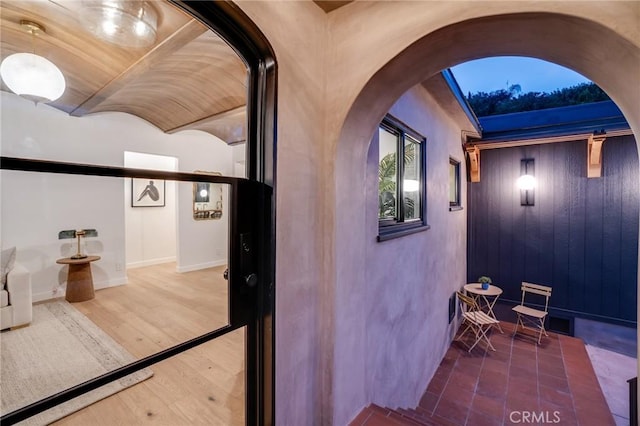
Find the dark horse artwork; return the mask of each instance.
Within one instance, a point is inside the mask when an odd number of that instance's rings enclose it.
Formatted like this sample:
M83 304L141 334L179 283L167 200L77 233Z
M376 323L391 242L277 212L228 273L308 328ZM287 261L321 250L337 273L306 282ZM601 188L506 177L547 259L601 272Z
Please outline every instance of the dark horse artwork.
M145 196L148 196L151 200L155 201L159 201L160 195L158 188L155 186L153 181L149 181L149 183L141 193L137 201L141 201Z

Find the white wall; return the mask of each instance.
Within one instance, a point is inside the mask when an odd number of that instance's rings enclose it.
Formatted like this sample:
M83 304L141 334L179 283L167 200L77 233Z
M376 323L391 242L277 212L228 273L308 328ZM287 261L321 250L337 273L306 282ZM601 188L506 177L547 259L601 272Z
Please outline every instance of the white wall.
M176 184L173 180L164 182L164 197L165 205L161 207L132 207L132 194L131 179L124 179L124 203L126 246L126 268L132 268L173 261L176 259ZM178 170L177 158L172 157L125 151L124 156L124 167L132 168L174 171Z
M25 265L32 274L33 298L37 301L64 295L63 287L66 281L66 266L56 264L56 259L76 254L76 239L57 240L58 231L93 228L99 232L96 238L83 238L82 252L101 256L101 260L91 263L95 288L101 288L125 283L126 279L123 268L116 266L124 264L124 225L122 185L121 179L20 172L3 170L0 174L2 181L2 247L17 246L17 261Z
M185 272L227 264L228 260L229 216L229 193L227 185L223 185L223 211L222 218L218 220L193 220L193 183L179 182L178 241L178 263L177 268L178 272Z
M61 295L59 288L66 279L64 266L55 264L56 259L73 254L72 240L57 240L58 232L65 229L95 228L100 236L86 239L87 252L102 256L101 260L93 263L94 284L97 289L126 282L125 265L124 185L122 179L7 171L0 172L1 226L2 247L17 246L17 260L24 263L33 275L34 300L42 300ZM0 154L6 156L117 166L124 166L124 150L177 157L181 171L208 170L229 175L233 169L231 147L214 136L198 131L185 131L169 136L142 119L123 113L101 113L77 118L43 104L36 105L13 94L2 92L0 98L2 115ZM221 221L194 221L192 214L192 185L180 182L177 197L179 205L177 236L183 240L177 244L179 268L186 270L226 261L228 232L228 205Z
M233 155L232 153L234 167L233 174L234 177L246 177L246 143L242 143L238 144L234 144L232 147Z
M378 243L378 153L377 134L373 140L368 154L366 185L366 261L364 301L360 306L365 323L366 388L371 394L369 400L382 406L412 408L416 405L449 345L453 336L455 323L448 324L448 298L466 283L466 184L460 127L449 118L421 84L406 92L388 112L427 138L427 222L430 226L430 230ZM449 156L455 158L462 163L461 171L463 210L449 212L448 181ZM413 389L408 386L412 383L417 384Z

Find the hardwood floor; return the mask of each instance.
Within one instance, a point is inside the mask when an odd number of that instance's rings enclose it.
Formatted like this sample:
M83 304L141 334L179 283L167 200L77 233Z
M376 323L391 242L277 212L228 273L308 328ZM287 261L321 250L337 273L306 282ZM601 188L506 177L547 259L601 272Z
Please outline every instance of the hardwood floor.
M55 425L126 425L147 424L170 425L244 425L244 330L241 329L152 366L153 377L60 420ZM143 357L223 326L228 322L227 283L222 276L225 266L186 273L176 273L174 263L135 269L128 271L129 284L97 291L94 300L72 304L136 357Z

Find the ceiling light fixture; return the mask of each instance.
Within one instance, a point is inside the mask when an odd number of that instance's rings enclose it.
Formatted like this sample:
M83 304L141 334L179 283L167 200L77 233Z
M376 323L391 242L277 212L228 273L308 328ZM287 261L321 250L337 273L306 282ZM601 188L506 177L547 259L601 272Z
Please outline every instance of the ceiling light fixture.
M6 57L0 65L0 76L8 88L13 92L35 102L50 102L56 100L64 93L66 85L63 74L57 66L47 59L34 53L16 53ZM45 32L44 27L36 22L21 20L20 25L35 38L35 36Z
M140 48L152 45L156 40L158 17L157 12L149 2L132 0L89 0L82 2L81 16L84 27L97 37L108 42L125 47Z

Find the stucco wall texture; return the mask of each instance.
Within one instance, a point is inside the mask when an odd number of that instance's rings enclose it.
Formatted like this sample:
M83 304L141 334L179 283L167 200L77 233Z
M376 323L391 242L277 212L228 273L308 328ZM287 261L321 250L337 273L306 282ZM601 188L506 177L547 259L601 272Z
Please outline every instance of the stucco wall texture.
M429 208L431 231L378 245L372 243L367 157L371 138L383 116L406 91L444 68L478 57L501 55L525 55L549 60L576 70L600 85L618 104L637 136L640 124L640 2L592 1L543 2L535 1L356 1L327 14L310 1L237 1L238 6L255 22L271 43L278 63L276 228L276 424L283 425L347 424L365 405L373 401L389 406L415 406L448 341L449 331L441 299L460 283L458 274L464 267L450 260L462 246L466 228L449 223L455 215ZM446 178L437 165L430 166L430 198L436 206ZM415 271L425 272L424 282L407 271L400 288L382 285L388 269ZM436 112L433 119L439 123L424 134L435 143L434 129L449 138L456 131ZM445 158L453 148L432 143L430 149L443 149L431 155ZM438 263L428 250L441 250L446 260ZM406 306L404 292L413 298ZM451 242L438 233L450 233ZM459 136L446 143L458 144ZM407 344L407 348L388 348Z
M378 152L377 136L373 140L369 151L366 181L367 202L366 207L366 258L365 277L366 289L360 310L366 319L366 385L372 402L385 406L409 408L406 402L419 399L447 349L458 322L448 323L448 298L466 283L466 209L449 212L449 157L463 161L460 125L452 121L422 85L417 85L404 94L388 112L427 138L427 221L431 228L423 232L379 243L376 239L378 232ZM462 200L466 200L466 184L462 183ZM461 178L465 176L465 165L461 162Z

